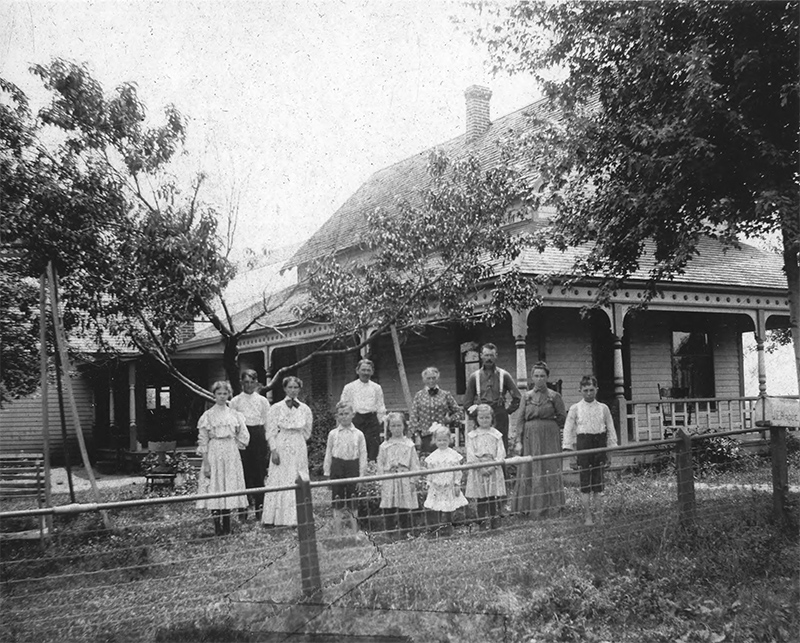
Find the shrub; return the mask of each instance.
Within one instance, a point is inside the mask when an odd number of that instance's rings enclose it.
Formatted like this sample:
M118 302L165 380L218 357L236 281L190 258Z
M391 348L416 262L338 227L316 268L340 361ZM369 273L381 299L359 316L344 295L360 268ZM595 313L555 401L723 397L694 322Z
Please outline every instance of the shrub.
M692 440L692 454L694 469L700 477L732 469L743 462L747 457L738 440L725 436L707 437ZM696 435L705 435L714 432L710 430L704 430L696 432Z
M323 475L323 466L327 443L328 434L337 424L328 399L320 400L312 397L307 403L311 410L313 415L312 433L307 445L308 450L309 472L312 476L319 477Z

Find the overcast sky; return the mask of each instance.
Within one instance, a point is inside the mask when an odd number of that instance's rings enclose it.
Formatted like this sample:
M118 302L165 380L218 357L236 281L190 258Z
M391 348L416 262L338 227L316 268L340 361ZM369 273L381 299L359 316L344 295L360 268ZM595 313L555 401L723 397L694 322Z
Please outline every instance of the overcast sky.
M35 96L39 86L27 68L59 56L86 63L107 90L125 81L135 81L150 112L157 115L164 104L173 103L190 119L188 167L208 173L210 180L205 197L223 206L230 193L241 193L238 248L291 244L309 237L372 172L461 133L465 124L463 89L474 83L492 87L492 119L516 110L537 99L536 87L529 78L490 78L485 71L482 54L450 20L454 13L474 17L461 3L425 0L381 1L257 2L152 0L78 1L3 0L0 4L0 74Z

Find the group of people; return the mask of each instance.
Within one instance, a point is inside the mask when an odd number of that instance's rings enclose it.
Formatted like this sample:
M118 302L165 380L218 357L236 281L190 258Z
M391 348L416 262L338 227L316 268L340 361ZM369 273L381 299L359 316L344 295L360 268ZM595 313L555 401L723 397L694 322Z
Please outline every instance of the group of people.
M258 393L257 372L247 369L241 374L242 392L231 399L232 389L228 381L216 381L211 388L216 404L202 415L198 423L198 452L202 457L201 472L198 492L203 495L264 488L269 460L268 487L294 486L299 471L308 474L308 459L306 443L311 434L313 417L309 407L297 399L303 385L299 377L289 376L283 380L284 400L271 406L265 397ZM289 489L268 494L266 498L264 492L253 491L248 494L198 500L197 507L211 510L217 535L231 533L231 514L236 511L241 521L246 521L251 507L256 518L266 525L298 523L293 490Z
M423 454L429 489L423 507L437 514L444 534L451 530L454 511L474 500L480 529L498 527L510 482L513 486L511 512L541 518L559 513L565 504L561 457L537 459L518 465L513 484L503 463L509 453L509 416L521 407L513 442L516 455L540 456L577 449L585 525L602 519L603 468L609 463L604 453L581 452L616 445L616 434L609 408L595 399L598 390L596 378L586 375L580 382L582 400L567 410L559 393L548 387L549 367L538 361L530 372L530 389L523 396L510 374L497 366L497 347L488 343L481 348L481 367L468 377L464 406L459 405L452 394L439 388L439 370L430 366L421 373L425 387L414 396L408 424L403 413L387 413L381 386L371 380L375 368L370 360L360 360L356 370L358 378L344 386L336 411L336 426L328 434L323 471L331 480L364 477L368 461L376 461L379 474L421 471L419 455ZM198 500L198 507L211 509L217 534L230 533L232 511L247 521L249 507L265 526L298 524L293 486L299 474L308 475L307 441L311 435L313 416L309 407L297 399L304 383L294 375L283 379L285 399L272 405L258 391L257 373L248 369L241 374L243 392L229 400L232 392L229 382L216 382L212 388L216 404L199 419L198 451L202 456L200 493L206 494L266 488L288 488L266 494L262 492ZM420 508L412 476L381 481L381 507L387 517L387 528L402 533L410 529L411 512ZM356 486L353 482L331 485L335 532L356 531ZM464 457L451 447L451 425L467 414L474 426L466 435L466 464L487 464L467 470L467 483L462 492L462 471L434 471L462 465Z

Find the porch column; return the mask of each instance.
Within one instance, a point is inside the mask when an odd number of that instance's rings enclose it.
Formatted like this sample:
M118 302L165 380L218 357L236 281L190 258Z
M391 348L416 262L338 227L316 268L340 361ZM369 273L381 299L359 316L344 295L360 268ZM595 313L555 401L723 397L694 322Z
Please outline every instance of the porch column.
M128 367L129 403L129 451L137 451L141 450L142 446L138 441L137 436L136 411L136 397L135 393L136 385L136 361L130 361Z
M109 393L108 395L109 411L108 417L109 421L109 434L113 441L114 448L119 448L118 439L116 434L115 411L115 387L113 371L109 371Z
M618 431L620 444L628 444L627 408L624 392L624 368L622 350L622 340L624 333L624 319L629 307L624 305L612 304L611 318L613 341L613 368L615 404L613 409Z
M533 308L528 308L521 311L513 310L508 310L511 316L512 328L515 343L516 355L516 381L518 388L522 391L526 390L528 385L528 380L526 354L526 339L528 332L528 316Z
M765 354L766 322L766 315L764 310L756 310L756 317L757 321L755 334L757 353L758 381L759 383L759 397L766 397L767 393L766 377Z
M268 385L272 375L272 361L271 357L274 347L272 346L267 346L262 349L263 355L263 360L265 371L265 380ZM267 400L271 403L273 398L272 389L267 391L266 396Z

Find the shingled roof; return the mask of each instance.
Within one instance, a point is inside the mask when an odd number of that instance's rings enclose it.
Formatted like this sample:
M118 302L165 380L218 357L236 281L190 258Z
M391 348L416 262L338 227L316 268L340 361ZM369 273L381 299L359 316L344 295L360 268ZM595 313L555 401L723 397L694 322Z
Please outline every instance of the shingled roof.
M421 192L431 181L427 168L430 152L440 150L450 158L462 158L468 154L475 154L485 168L499 163L503 140L530 128L529 119L532 114L544 117L551 116L546 100L542 99L490 123L484 133L472 140L466 133L414 155L376 172L332 215L312 237L301 246L285 267L299 266L309 261L356 247L363 241L367 226L367 214L378 208L393 208L399 199L405 199L413 203ZM698 254L688 263L684 273L675 277L672 282L716 286L738 286L786 290L787 284L780 257L745 244L738 248L727 246L711 238L704 238L699 241ZM563 252L549 247L541 254L532 249L525 251L516 262L524 273L541 275L569 273L577 256L586 251L579 248ZM630 279L645 281L652 262L646 249L637 272ZM505 270L498 266L498 272Z
M469 154L475 155L484 167L491 167L499 163L502 147L501 142L515 133L526 129L529 116L535 112L544 114L547 102L543 99L490 123L487 130L475 140L469 140L466 132L455 138L430 148L376 172L329 218L315 234L302 245L286 265L287 268L301 265L313 259L322 257L358 246L363 239L367 228L367 214L378 208L392 209L400 198L413 203L424 188L430 185L431 179L427 169L430 154L435 150L443 151L449 158L462 158Z
M697 253L687 264L684 272L673 277L668 283L677 284L691 284L710 287L734 287L778 290L786 293L788 284L782 268L782 256L764 251L744 243L735 246L727 246L714 238L704 237L698 241ZM515 261L522 273L536 275L569 274L576 259L587 251L582 248L571 248L563 252L553 248L547 248L542 254L529 247ZM647 281L649 271L653 264L652 257L653 244L647 244L640 260L639 270L632 274L628 281L633 282ZM497 273L503 273L508 267L498 268Z

